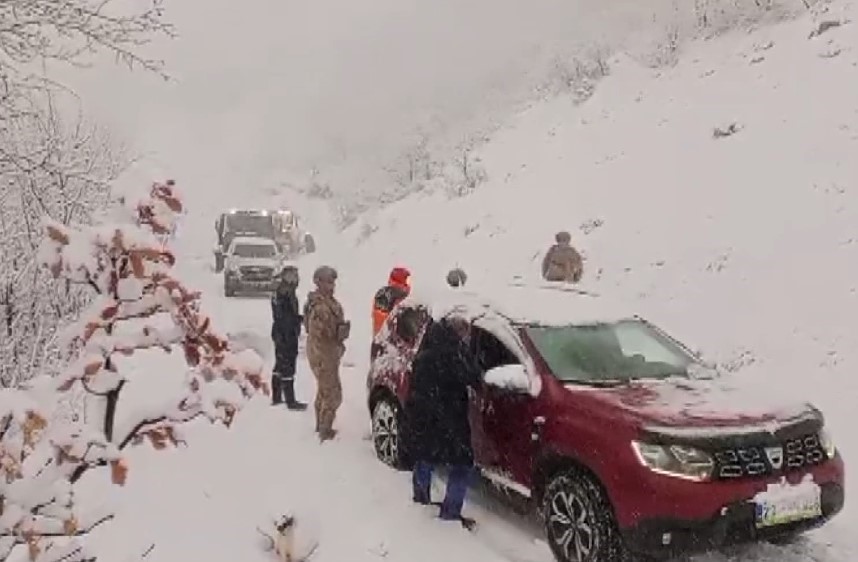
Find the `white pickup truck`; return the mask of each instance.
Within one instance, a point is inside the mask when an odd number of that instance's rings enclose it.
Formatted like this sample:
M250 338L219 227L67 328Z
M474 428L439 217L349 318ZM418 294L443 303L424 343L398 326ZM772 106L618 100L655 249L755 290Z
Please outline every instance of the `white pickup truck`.
M238 293L247 293L272 292L276 286L278 273L283 265L284 257L273 240L261 237L235 237L229 245L225 258L224 279L224 294L228 297L234 296Z

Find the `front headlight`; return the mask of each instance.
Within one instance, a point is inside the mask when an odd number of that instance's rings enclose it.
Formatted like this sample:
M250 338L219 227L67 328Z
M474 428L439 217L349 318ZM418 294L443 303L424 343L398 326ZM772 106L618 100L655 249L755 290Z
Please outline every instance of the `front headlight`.
M658 445L632 441L632 447L638 459L642 465L657 473L699 482L710 480L714 469L714 460L709 454L696 448L679 445Z
M833 439L830 433L825 429L820 430L819 438L820 444L827 458L828 459L832 459L836 456L837 450Z

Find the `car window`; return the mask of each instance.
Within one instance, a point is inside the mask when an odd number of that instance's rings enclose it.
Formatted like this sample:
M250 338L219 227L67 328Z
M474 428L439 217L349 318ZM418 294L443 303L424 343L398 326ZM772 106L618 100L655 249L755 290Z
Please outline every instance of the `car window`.
M675 342L640 320L628 320L614 323L603 323L581 326L549 327L527 327L526 332L554 375L563 382L581 382L624 381L651 378L664 378L672 376L688 376L689 367L696 364L696 360Z
M520 364L519 358L502 342L495 336L488 331L480 327L472 326L471 345L472 351L474 352L481 369L484 373L489 370L501 366L513 364Z
M251 258L264 258L275 257L277 253L274 245L262 244L237 244L233 250L233 254L240 257Z
M428 320L428 314L425 310L418 307L409 307L400 309L391 320L391 329L397 344L408 346L414 346Z

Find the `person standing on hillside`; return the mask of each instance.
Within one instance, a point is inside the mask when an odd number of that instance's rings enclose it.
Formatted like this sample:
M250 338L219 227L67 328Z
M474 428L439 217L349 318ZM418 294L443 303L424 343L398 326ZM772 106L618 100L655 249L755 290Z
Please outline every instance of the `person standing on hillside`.
M555 234L555 244L550 247L542 262L542 276L547 281L558 282L577 283L581 280L583 273L583 260L581 255L571 244L571 236L569 232L562 231Z
M467 276L465 272L460 268L456 268L449 271L446 278L447 284L452 288L459 288L464 287L467 281Z
M413 362L409 383L409 394L403 409L404 446L415 463L412 476L413 502L426 505L432 504L430 493L432 476L435 466L445 466L449 468L446 495L440 506L439 518L446 520L457 520L470 530L476 525L473 520L462 516L462 509L468 487L473 474L474 461L469 420L469 388L477 389L481 383L481 372L467 342L470 336L468 322L444 319L429 324Z
M372 317L373 336L379 332L387 317L395 306L410 294L410 279L411 273L407 268L401 267L394 267L391 271L389 275L388 283L376 292L373 302Z
M321 442L333 439L337 432L333 428L337 411L342 402L342 389L339 371L341 359L345 351L345 343L350 333L350 322L345 320L342 306L334 296L337 274L336 270L328 266L320 266L314 273L313 279L317 289L310 292L304 310L305 323L308 335L307 356L317 382L317 393L315 401L316 429Z
M288 264L279 274L279 281L271 300L272 315L273 319L271 334L275 350L275 364L272 376L272 404L276 405L285 402L288 409L296 411L306 410L307 405L295 399L294 383L300 335L303 318L299 311L299 306L296 290L300 282L298 268Z

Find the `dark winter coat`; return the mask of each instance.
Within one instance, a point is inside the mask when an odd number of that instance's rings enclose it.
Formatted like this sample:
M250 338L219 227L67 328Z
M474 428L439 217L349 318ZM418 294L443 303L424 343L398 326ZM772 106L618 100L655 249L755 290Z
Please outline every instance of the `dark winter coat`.
M474 462L468 413L469 409L468 387L476 388L480 383L480 370L469 348L449 324L443 321L430 324L413 363L409 383L409 394L403 410L403 444L411 460L448 465L470 465Z
M275 347L276 362L274 370L283 376L294 375L294 365L298 354L299 340L303 319L300 313L298 300L294 291L280 286L275 292L271 299L271 303L273 320L271 334Z

